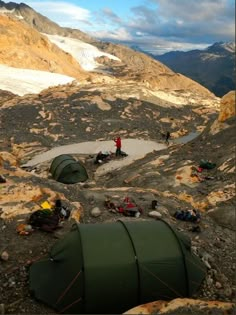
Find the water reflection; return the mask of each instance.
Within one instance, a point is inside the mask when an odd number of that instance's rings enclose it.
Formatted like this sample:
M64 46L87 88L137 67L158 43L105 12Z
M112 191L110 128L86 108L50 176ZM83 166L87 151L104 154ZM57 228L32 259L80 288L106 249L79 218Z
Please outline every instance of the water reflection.
M170 142L174 143L179 144L184 144L192 140L201 134L199 133L201 132L191 132L185 136L177 138L178 139L174 139Z

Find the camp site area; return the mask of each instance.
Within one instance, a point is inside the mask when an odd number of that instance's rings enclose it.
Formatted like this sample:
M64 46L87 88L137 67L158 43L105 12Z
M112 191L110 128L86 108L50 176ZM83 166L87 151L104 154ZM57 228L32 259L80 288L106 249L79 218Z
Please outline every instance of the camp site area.
M16 187L16 196L21 200L25 200L19 208L12 204L3 214L9 222L6 229L0 220L1 228L6 240L10 233L16 233L16 239L6 251L10 254L6 261L9 265L2 279L9 288L17 283L13 299L15 304L10 303L7 309L8 313L15 313L24 298L23 313L33 309L35 313L72 313L76 314L107 313L122 313L138 305L159 300L168 301L178 298L206 298L209 294L214 295L218 289L209 285L209 272L219 273L220 282L227 286L218 270L213 272L216 263L221 265L220 245L223 241L219 238L217 246L211 247L211 239L215 239L215 233L222 236L222 229L201 211L200 223L190 220L180 220L173 215L178 211L189 209L180 188L179 182L184 183L189 190L196 189L196 183L191 180L188 166L179 170L172 170L172 161L165 165L169 157L168 150L176 148L174 143L167 149L165 143L155 143L143 140L123 139L123 148L127 156L112 159L105 163L93 164L99 151L114 151L114 143L110 141L87 142L59 147L33 155L22 164L21 179ZM46 217L57 199L62 201L63 206L70 211L70 216L49 233L45 226L29 230L28 218L30 213L39 213L36 221ZM213 176L215 171L214 163L198 160L202 167L209 167L208 174ZM222 269L233 275L230 258L227 266L222 264ZM229 233L226 245L226 256L230 251L232 241ZM128 198L134 206L128 212L123 203ZM206 251L206 246L213 249L214 256L209 256ZM36 186L30 186L26 183L31 176ZM166 172L176 171L175 181ZM6 175L7 182L3 184L10 189L11 183ZM183 200L176 203L176 195L182 195ZM8 292L1 287L0 291L3 297ZM169 185L172 185L172 194L168 195ZM140 163L144 164L148 168L140 169ZM231 294L229 289L223 294ZM10 220L11 215L15 220Z

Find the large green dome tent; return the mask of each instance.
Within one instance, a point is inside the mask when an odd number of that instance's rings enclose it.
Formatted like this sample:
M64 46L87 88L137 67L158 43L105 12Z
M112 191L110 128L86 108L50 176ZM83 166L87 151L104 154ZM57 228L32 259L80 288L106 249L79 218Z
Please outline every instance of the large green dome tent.
M51 250L49 257L44 260L33 263L30 268L30 289L35 298L47 304L60 313L92 314L107 313L122 313L131 308L140 304L158 300L169 300L179 297L190 297L196 292L205 276L206 268L199 258L191 253L190 240L185 236L176 231L163 220L127 221L119 220L115 222L99 224L76 224L68 234L62 240L58 240Z
M77 161L70 155L63 154L58 156L52 161L49 171L51 174L53 179L60 182L67 184L72 184L85 181L88 179L88 175L86 170L84 166L78 161Z

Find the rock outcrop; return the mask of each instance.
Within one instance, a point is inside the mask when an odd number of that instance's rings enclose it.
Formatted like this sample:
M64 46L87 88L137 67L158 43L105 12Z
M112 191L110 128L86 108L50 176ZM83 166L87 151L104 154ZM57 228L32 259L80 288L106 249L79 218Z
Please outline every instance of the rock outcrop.
M223 122L229 118L235 116L235 110L236 102L235 95L236 91L231 91L222 97L220 105L220 111L218 119L219 122Z
M176 299L169 302L163 301L158 301L141 305L133 308L123 314L154 314L158 315L162 314L171 315L186 314L184 315L193 314L201 315L212 314L223 315L230 314L234 315L235 309L235 304L217 301L209 301L189 299Z

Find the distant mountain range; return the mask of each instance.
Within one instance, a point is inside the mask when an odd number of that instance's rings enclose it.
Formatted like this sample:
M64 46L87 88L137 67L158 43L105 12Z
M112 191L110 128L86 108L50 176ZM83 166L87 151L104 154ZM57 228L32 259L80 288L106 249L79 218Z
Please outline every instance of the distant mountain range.
M162 55L152 55L153 58L163 63L169 67L174 71L182 74L194 80L207 88L217 96L221 97L228 92L235 89L235 43L231 42L228 43L218 42L204 50L192 50L187 52L177 51L168 52Z

